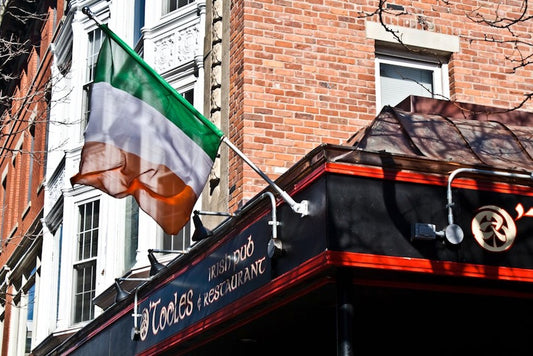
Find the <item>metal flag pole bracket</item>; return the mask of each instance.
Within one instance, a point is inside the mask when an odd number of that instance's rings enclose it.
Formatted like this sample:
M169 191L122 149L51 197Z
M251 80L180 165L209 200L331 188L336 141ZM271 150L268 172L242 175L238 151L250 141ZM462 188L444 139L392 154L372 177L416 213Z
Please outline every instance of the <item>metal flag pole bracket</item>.
M307 200L303 200L299 203L294 200L288 193L283 190L274 182L263 172L251 161L228 139L224 136L221 140L240 157L257 173L272 187L278 192L283 200L288 203L293 211L299 214L303 217L309 214L309 203Z

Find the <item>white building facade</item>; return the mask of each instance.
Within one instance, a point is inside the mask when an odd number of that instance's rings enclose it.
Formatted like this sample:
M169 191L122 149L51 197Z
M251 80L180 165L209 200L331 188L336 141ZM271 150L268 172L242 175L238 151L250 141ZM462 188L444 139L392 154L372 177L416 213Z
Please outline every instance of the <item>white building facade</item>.
M78 170L88 109L88 98L92 77L92 68L95 64L103 35L95 22L81 12L87 5L99 21L108 24L109 28L133 48L180 93L201 112L203 112L205 12L205 0L150 1L140 0L84 1L70 1L64 16L61 31L54 44L54 68L49 133L49 149L46 170L46 175L43 248L40 285L39 300L47 300L47 308L38 308L34 317L34 338L32 349L45 350L57 344L100 314L103 310L95 304L93 299L112 286L116 278L134 273L141 274L149 268L147 249L185 250L191 245L189 225L178 236L165 236L162 230L150 217L140 210L132 198L116 199L90 187L70 184L70 179ZM176 256L159 254L157 258L163 261Z

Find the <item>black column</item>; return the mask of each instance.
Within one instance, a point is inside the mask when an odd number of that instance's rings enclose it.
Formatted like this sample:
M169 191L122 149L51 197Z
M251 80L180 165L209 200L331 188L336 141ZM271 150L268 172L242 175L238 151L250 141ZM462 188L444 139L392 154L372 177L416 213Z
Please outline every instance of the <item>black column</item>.
M336 309L337 317L337 356L354 356L352 337L352 326L354 314L354 307L350 292L351 288L351 278L343 273L339 273L337 281L337 305Z

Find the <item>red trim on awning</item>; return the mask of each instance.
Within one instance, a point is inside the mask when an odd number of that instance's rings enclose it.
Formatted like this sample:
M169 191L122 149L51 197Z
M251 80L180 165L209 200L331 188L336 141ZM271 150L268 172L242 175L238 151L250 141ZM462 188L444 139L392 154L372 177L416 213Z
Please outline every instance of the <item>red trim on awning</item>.
M332 162L325 163L325 171L331 173L335 173L381 179L441 186L447 186L447 182L448 176L421 173L409 171L403 171L387 170L380 167L352 165ZM455 178L452 183L452 187L458 188L489 191L503 193L533 196L533 187L513 184L509 184L495 181L485 181L463 178ZM481 175L480 177L489 178Z
M533 282L533 270L509 267L462 263L447 261L439 261L417 258L380 255L376 255L361 253L337 251L326 251L328 264L337 266L367 268L386 270L403 271L424 273L434 275L465 277L484 278L484 279L528 282Z

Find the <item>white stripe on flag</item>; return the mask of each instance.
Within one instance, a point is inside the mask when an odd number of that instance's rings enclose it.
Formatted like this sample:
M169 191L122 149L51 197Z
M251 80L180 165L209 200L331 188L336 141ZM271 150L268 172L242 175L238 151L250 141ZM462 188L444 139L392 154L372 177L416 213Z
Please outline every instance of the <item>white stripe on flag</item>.
M193 189L198 197L202 191L213 164L209 156L193 141L182 131L159 112L149 105L126 92L115 88L105 81L93 84L91 99L91 108L90 119L85 134L85 141L100 142L113 145L123 150L137 155L143 159L153 163L165 165Z

